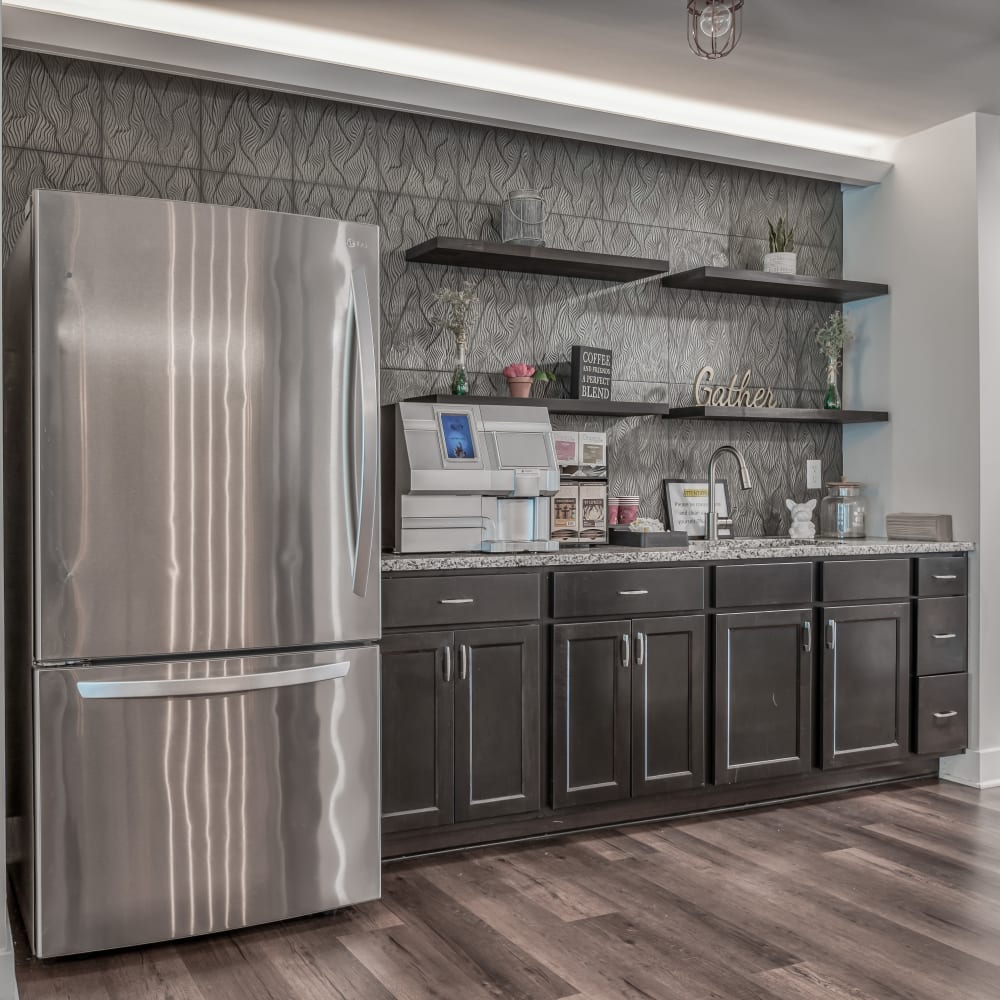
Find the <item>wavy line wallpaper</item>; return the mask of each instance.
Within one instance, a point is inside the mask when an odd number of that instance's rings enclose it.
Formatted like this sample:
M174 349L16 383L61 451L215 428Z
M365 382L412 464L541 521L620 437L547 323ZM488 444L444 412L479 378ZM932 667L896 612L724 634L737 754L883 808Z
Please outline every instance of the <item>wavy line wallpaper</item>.
M474 280L482 302L469 357L474 393L506 392L500 369L512 362L544 363L566 377L572 344L604 346L614 350L616 398L689 403L694 375L706 362L726 375L753 368L755 384L775 385L780 405L821 406L824 372L811 335L831 309L825 305L664 289L655 281L625 285L406 264L405 249L436 234L493 238L500 203L507 192L522 186L542 188L552 212L548 241L554 246L670 259L673 271L712 262L721 253L734 266L760 267L769 215L786 214L799 237L799 271L839 278L842 270L842 203L835 184L504 129L455 122L5 49L3 53L4 261L12 244L28 192L41 187L202 201L369 222L381 226L383 402L448 387L452 347L438 331L433 308L436 289ZM805 461L818 457L826 479L840 477L842 466L841 432L834 426L693 422L640 418L616 421L557 417L557 426L608 431L613 491L638 492L649 515L662 516L661 479L705 476L711 450L727 441L743 449L756 476L754 491L737 496L737 529L744 535L786 531L785 496L805 497Z

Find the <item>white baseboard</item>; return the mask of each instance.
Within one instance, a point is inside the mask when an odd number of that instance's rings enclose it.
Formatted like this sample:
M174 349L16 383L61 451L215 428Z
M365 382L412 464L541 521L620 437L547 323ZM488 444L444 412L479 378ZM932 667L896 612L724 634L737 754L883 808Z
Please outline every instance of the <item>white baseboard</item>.
M971 787L982 788L1000 787L1000 747L981 750L968 750L962 755L942 759L940 763L940 778Z

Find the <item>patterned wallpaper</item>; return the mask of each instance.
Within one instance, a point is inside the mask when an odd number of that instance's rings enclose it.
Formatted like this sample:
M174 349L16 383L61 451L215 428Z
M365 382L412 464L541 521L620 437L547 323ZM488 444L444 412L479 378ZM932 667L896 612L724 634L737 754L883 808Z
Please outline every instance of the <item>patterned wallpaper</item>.
M810 335L830 309L816 304L663 289L655 280L627 285L405 264L405 249L436 234L491 237L499 203L512 187L540 187L551 205L550 245L667 259L675 271L705 263L724 253L733 266L761 267L769 214L785 213L799 236L799 271L837 278L842 270L842 205L838 185L636 151L4 49L3 56L3 254L6 261L29 190L42 187L203 201L370 222L382 227L382 389L384 402L448 387L453 350L435 323L434 292L468 279L476 282L482 303L469 363L473 393L506 391L499 370L511 362L542 363L565 375L572 344L607 346L615 352L615 398L689 402L694 374L706 362L727 375L753 367L755 384L775 385L780 405L821 406L824 371ZM664 421L657 418L590 420L560 417L557 426L608 431L613 491L639 492L650 515L662 516L661 479L705 476L713 448L729 441L743 450L756 477L753 492L737 495L737 527L743 535L786 531L785 496L805 497L805 460L819 457L826 479L841 475L841 430L831 426Z

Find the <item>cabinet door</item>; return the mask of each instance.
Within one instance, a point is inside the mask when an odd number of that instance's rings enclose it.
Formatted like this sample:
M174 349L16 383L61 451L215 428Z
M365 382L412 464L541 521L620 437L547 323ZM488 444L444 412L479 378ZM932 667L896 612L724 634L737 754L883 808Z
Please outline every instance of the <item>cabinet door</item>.
M525 626L466 630L455 633L457 660L455 695L455 739L456 821L470 820L536 811L540 803L539 660L539 626Z
M803 773L811 768L812 638L812 611L806 610L718 615L716 619L715 686L715 749L714 778L716 785Z
M553 806L557 808L626 798L629 794L631 621L617 621L560 625L554 626L553 699Z
M907 603L828 609L824 610L824 634L822 711L823 729L823 767L829 769L895 760L907 754L910 675L910 607Z
M632 794L637 796L698 787L704 785L705 695L705 644L706 618L701 616L634 621L635 664L632 675Z
M454 670L451 632L424 632L385 637L382 643L382 831L386 833L444 825L454 822Z

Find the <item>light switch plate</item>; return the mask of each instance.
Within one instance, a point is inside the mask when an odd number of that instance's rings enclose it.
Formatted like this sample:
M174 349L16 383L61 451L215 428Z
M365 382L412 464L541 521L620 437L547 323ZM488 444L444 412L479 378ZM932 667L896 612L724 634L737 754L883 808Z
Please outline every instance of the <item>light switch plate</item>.
M822 466L820 460L807 460L806 464L807 468L807 489L816 490L822 489Z

